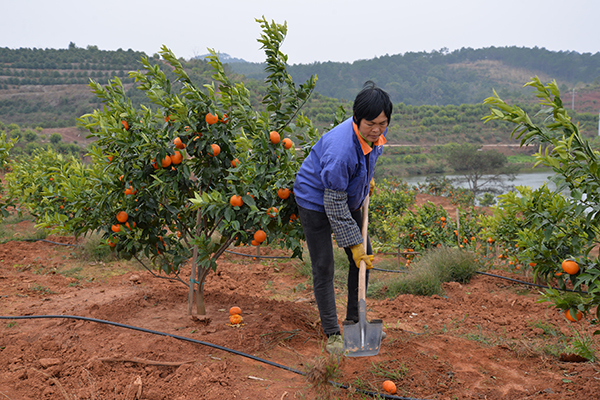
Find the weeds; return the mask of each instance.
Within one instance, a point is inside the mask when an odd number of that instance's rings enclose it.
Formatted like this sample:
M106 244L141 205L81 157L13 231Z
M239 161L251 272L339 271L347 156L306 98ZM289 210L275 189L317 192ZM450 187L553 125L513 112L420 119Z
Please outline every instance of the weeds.
M317 399L329 399L333 388L330 384L330 381L335 379L339 374L339 366L337 358L333 355L327 355L315 359L313 363L307 363L307 369L306 378L313 390L314 388Z
M419 260L412 264L412 267L408 273L404 274L389 282L386 293L386 297L394 297L400 294L408 294L430 296L435 294L439 295L443 295L442 283L452 281L461 282L468 282L478 269L478 265L475 261L473 253L454 248L444 247L429 250Z

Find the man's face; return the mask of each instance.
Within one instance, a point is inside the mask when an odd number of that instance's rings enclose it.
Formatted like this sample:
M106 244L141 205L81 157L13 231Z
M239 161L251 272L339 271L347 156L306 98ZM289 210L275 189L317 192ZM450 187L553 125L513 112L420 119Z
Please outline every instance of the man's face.
M360 132L365 139L370 142L375 142L379 139L380 135L384 132L388 125L388 120L384 112L381 112L381 114L373 120L362 119L358 128Z

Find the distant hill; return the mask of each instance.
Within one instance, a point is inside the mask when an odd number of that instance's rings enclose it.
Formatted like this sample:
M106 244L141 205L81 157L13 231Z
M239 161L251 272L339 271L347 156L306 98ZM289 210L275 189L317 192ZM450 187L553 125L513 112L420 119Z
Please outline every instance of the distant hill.
M329 62L291 65L289 71L296 82L303 82L311 75L318 75L317 93L303 112L324 126L330 122L337 106L352 99L366 80L371 79L390 93L395 104L410 106L432 105L442 107L452 105L479 104L495 90L506 100L518 102L530 102L535 100L522 85L534 74L544 80L557 79L566 105L572 105L577 112L597 114L600 107L600 53L592 55L573 52L554 52L539 48L493 47L484 49L463 49L452 52L442 51L409 53L346 63ZM147 57L151 63L161 63L160 58L131 50L103 51L94 46L79 49L72 42L67 49L16 49L0 48L0 122L7 124L14 123L24 126L50 128L74 126L76 118L102 105L88 87L89 78L105 84L113 77L121 78L129 95L136 104L147 102L128 75L129 71L141 68L140 57ZM258 104L264 90L264 64L246 62L224 53L220 57L235 81L244 81L255 95L254 102ZM205 55L184 62L184 66L194 81L200 86L211 81L211 69L204 59Z
M249 62L243 59L233 57L226 53L217 53L218 56L222 63L234 64L237 63L249 63ZM205 55L201 55L193 57L193 59L205 60L208 57L212 55L210 54L203 54Z
M518 101L528 97L529 90L521 88L532 76L538 76L543 80L555 79L563 93L575 88L580 89L600 84L600 53L595 54L571 52L553 52L543 48L491 47L480 49L465 48L451 52L445 50L426 52L413 52L395 55L388 55L368 60L359 60L352 63L330 62L318 62L310 64L299 64L290 66L289 71L296 81L305 81L311 74L319 77L316 90L322 95L339 99L352 99L365 81L372 80L389 92L395 104L401 102L408 105L454 105L479 103L489 96L494 88L505 97ZM251 78L263 79L262 65L255 63L231 64L232 70Z

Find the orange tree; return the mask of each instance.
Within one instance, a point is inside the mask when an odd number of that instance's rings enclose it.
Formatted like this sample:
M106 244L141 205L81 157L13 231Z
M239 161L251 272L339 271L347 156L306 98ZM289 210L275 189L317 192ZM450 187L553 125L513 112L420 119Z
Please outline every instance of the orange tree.
M18 140L17 138L14 138L7 140L6 134L3 131L0 135L0 171L4 172L9 169L10 160L9 158L10 154L10 150L14 147ZM0 183L0 219L4 218L8 216L7 206L11 205L10 196L6 196L1 182Z
M64 226L67 221L70 227L69 232L76 232L84 226L83 222L88 216L90 200L87 198L91 174L91 169L87 167L77 158L60 154L51 148L36 150L32 156L20 157L11 162L11 171L5 175L8 198L18 199L18 212L27 212L33 216L40 226L47 227L46 220L52 220L54 225Z
M525 85L537 89L536 95L544 108L539 112L546 116L544 123L534 123L528 114L518 107L506 104L497 94L485 100L491 111L485 120L502 120L516 124L511 136L520 139L521 145L540 143L540 151L536 154L537 164L551 167L555 173L556 193L551 197L547 192L542 197L543 203L537 199L537 206L532 199L523 201L532 201L531 207L522 207L529 209L523 215L526 219L527 229L520 232L517 243L519 248L526 249L534 272L539 275L548 275L557 269L564 259L575 259L579 264L579 270L568 278L574 285L576 293L561 292L547 288L543 300L552 301L558 308L568 310L573 317L580 311L585 313L596 307L596 324L600 316L600 296L598 258L593 259L590 255L591 248L597 246L600 221L600 154L591 148L590 144L582 135L577 124L573 123L562 103L556 81L544 84L536 77ZM568 197L559 196L561 191L567 192ZM587 288L587 293L583 292L582 288Z
M61 221L48 215L44 223L80 233L93 230L102 230L108 244L124 257L134 257L157 276L180 281L189 287L189 310L191 314L195 296L197 313L205 314L203 287L207 274L217 266L216 262L229 246L253 242L257 230L265 232L264 240L291 249L293 256L300 256L302 233L291 189L298 166L320 135L310 121L298 113L314 89L316 78L311 76L304 84L296 85L286 70L287 56L279 51L288 27L258 19L263 31L259 40L266 54L267 88L260 110L253 109L250 93L243 83L234 83L227 76L214 50L208 58L213 71L213 83L199 87L190 79L179 61L166 46L159 51L164 61L156 65L142 57L143 70L130 73L147 97L149 104L134 107L120 80L115 77L106 87L91 81L93 92L104 104L104 108L83 116L80 121L96 140L90 155L97 167L91 170L85 194L89 209L85 219ZM189 281L181 277L182 267L191 259L192 270ZM171 81L160 67L170 70L177 77ZM146 264L146 259L151 260L153 267Z

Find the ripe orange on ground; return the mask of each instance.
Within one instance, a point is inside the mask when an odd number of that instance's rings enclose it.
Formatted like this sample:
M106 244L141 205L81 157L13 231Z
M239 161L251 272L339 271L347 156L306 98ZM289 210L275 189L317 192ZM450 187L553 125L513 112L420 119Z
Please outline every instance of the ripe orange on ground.
M206 123L209 125L216 124L214 123L218 122L218 116L216 115L214 115L209 112L209 113L206 114L205 119Z
M240 207L243 205L243 201L241 196L237 195L232 195L230 199L230 204L235 207L236 206Z
M162 159L161 163L163 168L166 168L171 165L172 161L170 156L168 155L167 155Z
M578 271L579 273L579 267L578 265L575 261L571 260L564 260L561 265L563 270L567 273L572 275L577 273Z
M120 232L121 228L121 225L119 224L114 224L111 226L111 230L116 233Z
M232 315L241 314L242 311L240 307L236 306L232 306L229 311L231 316Z
M179 151L175 151L173 155L170 156L172 164L177 165L181 163L183 159L183 155Z
M230 315L229 319L231 324L233 325L240 324L243 320L242 316L238 314L233 314L235 315Z
M396 392L396 385L391 381L387 380L383 382L382 386L385 391L391 394L395 394Z
M266 233L263 230L259 230L255 232L253 237L256 242L261 243L265 241L267 237Z
M218 156L218 155L220 152L220 146L216 144L211 144L211 146L213 154L210 155L213 156Z
M289 149L292 148L293 144L292 140L288 138L284 138L282 141L282 143L285 149Z
M579 310L576 315L576 319L572 317L569 310L566 310L564 314L567 319L572 322L576 322L580 320L583 316L583 315Z
M116 216L117 220L121 223L122 223L126 222L128 218L128 214L124 211L119 211Z
M277 144L279 143L281 139L279 133L275 131L271 131L270 134L270 140L273 144Z
M182 149L186 148L186 144L182 142L182 140L178 137L177 136L174 140L174 144L176 148L181 149Z
M280 188L277 193L278 195L281 199L285 199L289 198L290 194L290 190L287 188Z

